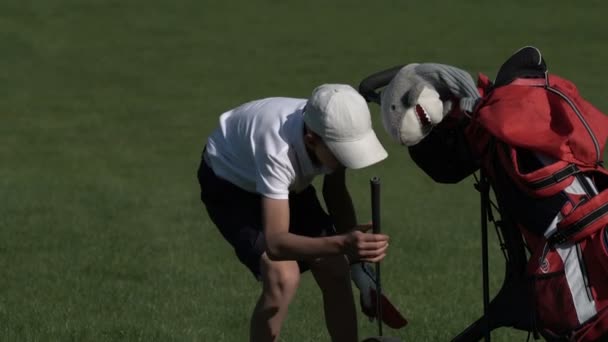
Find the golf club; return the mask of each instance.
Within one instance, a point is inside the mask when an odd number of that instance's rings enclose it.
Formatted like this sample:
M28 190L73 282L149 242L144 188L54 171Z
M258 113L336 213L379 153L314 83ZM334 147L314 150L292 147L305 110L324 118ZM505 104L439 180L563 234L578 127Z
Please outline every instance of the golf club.
M382 302L381 298L382 294L380 262L375 263L376 283L376 306L377 314L376 318L378 325L378 336L370 337L361 342L401 342L400 338L383 336L382 321ZM381 230L380 201L380 180L377 176L370 179L371 194L372 216L372 228L374 234L379 234Z

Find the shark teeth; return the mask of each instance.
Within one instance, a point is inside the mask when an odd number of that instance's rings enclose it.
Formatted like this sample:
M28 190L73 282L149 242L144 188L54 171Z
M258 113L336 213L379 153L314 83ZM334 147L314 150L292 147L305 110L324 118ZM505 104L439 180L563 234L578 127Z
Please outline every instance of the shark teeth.
M422 130L426 132L430 130L431 129L433 125L430 116L429 116L421 105L417 104L415 107L415 111L420 122L422 127Z

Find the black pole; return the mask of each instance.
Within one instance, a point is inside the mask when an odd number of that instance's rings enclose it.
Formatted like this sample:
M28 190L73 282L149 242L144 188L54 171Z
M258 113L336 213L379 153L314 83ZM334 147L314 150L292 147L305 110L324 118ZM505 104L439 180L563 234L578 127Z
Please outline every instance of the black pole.
M372 209L372 225L374 234L379 234L381 230L380 205L380 180L377 176L370 179L371 193L372 201L371 199ZM377 294L376 301L376 308L377 310L376 315L378 326L379 336L383 336L382 327L382 321L381 298L382 289L381 284L381 277L380 262L375 263L376 281L376 290Z
M481 217L482 256L482 275L483 297L483 327L485 339L486 342L491 342L491 335L489 327L489 270L488 261L489 257L488 254L488 233L487 224L489 200L489 187L487 180L483 171L480 171Z

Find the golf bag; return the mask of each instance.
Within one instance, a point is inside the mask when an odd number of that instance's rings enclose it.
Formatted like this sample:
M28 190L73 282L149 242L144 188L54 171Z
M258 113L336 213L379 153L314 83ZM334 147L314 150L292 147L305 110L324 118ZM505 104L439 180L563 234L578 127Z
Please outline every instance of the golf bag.
M582 98L572 82L548 73L544 59L536 48L526 47L511 56L501 67L493 84L485 75L479 75L478 86L481 99L472 113L458 113L446 118L421 142L409 148L412 160L438 183L456 183L478 170L482 173L476 188L481 192L483 225L487 219L496 225L507 262L505 280L501 289L486 308L485 315L453 340L458 341L480 340L487 331L503 326L538 332L547 340L596 341L608 334L608 172L602 165L604 145L608 135L608 117ZM489 193L490 187L494 192L495 204Z

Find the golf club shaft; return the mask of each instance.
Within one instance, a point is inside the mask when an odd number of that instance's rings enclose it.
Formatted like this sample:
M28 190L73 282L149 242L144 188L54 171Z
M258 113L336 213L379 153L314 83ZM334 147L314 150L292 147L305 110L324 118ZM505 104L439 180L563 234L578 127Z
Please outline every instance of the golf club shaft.
M370 181L372 202L372 225L374 234L379 234L381 231L380 204L380 179L377 177L373 177ZM378 324L379 336L382 336L382 320L381 297L382 292L381 279L381 275L380 262L377 262L375 266L376 268L376 287L377 295L376 299L377 319Z

